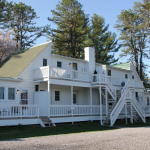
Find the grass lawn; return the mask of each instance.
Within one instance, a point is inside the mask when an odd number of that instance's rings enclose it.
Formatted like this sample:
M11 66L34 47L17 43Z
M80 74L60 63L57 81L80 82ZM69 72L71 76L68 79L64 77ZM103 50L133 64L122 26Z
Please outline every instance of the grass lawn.
M67 124L59 124L55 127L51 127L43 128L37 125L33 126L22 126L4 127L0 127L0 140L16 139L21 138L35 137L40 136L56 135L61 134L69 134L73 133L86 132L98 131L111 130L116 128L114 128L101 126L100 127L99 122L79 122L81 123Z
M0 140L5 140L23 138L34 137L41 136L58 135L63 134L67 134L85 132L102 131L109 130L113 130L118 128L119 127L139 127L150 126L150 120L146 120L149 122L145 124L143 123L137 123L131 124L128 119L128 123L127 126L125 120L117 120L114 126L116 127L110 127L100 126L99 121L91 122L82 122L71 124L72 123L64 124L57 124L57 126L55 127L51 127L43 128L38 125L28 126L21 126L4 127L0 127Z

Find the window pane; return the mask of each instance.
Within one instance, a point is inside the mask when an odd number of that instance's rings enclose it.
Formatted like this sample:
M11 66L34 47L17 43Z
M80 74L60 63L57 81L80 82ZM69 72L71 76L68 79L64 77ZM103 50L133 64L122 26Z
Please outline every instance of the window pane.
M4 87L0 87L0 99L4 99Z
M108 76L111 76L111 70L108 70Z
M57 67L63 68L62 67L62 62L57 61Z
M128 74L125 74L125 78L127 79L128 78Z
M15 98L15 88L8 88L8 99L10 100L14 100Z
M77 70L78 68L77 67L77 63L73 63L73 70Z
M47 66L47 59L43 59L43 66Z
M60 91L55 91L55 101L60 101Z

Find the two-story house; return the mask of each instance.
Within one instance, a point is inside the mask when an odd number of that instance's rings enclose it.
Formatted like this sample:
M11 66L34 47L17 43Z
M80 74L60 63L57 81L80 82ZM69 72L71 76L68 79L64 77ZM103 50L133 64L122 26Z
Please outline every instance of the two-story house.
M95 63L95 50L89 47L85 48L85 60L58 55L52 53L52 42L47 43L33 47L19 54L14 55L5 62L0 69L0 126L23 124L25 125L30 124L40 124L44 127L43 118L50 118L51 122L55 123L99 120L101 124L108 124L113 125L117 119L130 119L132 123L138 119L140 119L145 123L145 117L150 117L150 92L145 93L145 89L134 67L131 63L122 64L111 66Z

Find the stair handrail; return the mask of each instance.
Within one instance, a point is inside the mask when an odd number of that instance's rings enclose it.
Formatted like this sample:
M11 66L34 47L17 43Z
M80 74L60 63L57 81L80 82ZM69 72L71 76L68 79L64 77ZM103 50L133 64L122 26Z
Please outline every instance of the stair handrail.
M136 110L140 116L144 123L145 121L145 112L141 106L139 104L135 98L135 96L132 100L131 98L132 103L135 107Z
M121 96L124 92L125 91L129 88L130 82L130 80L128 80L125 85L121 91Z
M106 82L108 86L114 97L115 100L116 98L116 90L114 90L114 88L112 84L109 80L107 76L106 78Z
M125 92L124 90L124 92L121 96L119 100L116 104L110 115L111 125L113 125L118 116L122 109L125 103L126 95L128 91L127 89Z

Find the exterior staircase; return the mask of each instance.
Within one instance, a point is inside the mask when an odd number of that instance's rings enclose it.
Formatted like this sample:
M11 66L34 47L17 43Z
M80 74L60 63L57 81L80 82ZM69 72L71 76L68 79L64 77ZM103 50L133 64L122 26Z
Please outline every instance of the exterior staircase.
M49 117L45 116L39 118L41 119L41 120L45 126L45 127L56 126L55 123L53 123L51 119Z
M125 110L126 108L127 117L130 117L131 122L133 123L134 118L137 118L138 115L145 124L145 113L143 109L139 104L135 98L135 96L132 88L130 88L130 83L129 79L128 81L124 87L121 91L121 96L119 100L117 102L116 97L116 96L117 95L113 94L115 99L114 98L114 102L112 106L109 110L108 114L107 114L105 119L103 121L103 125L105 125L105 124L113 126L119 115L123 109L125 107L126 107ZM114 89L108 81L108 84L110 89L112 88ZM108 91L113 93L114 90L108 90Z

